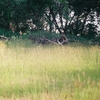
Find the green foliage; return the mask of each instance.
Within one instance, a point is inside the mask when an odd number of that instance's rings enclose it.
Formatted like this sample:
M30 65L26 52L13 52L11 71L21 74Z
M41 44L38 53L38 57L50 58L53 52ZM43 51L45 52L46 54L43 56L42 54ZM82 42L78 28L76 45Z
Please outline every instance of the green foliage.
M3 29L0 29L0 35L3 35L7 37L11 37L13 35L12 31L7 30Z
M1 29L0 30L0 35L2 35L6 37L11 38L12 36L19 37L20 36L19 32L14 32L14 34L11 30Z
M87 27L89 28L88 31L87 36L85 36L89 39L94 39L97 34L96 29L96 25L90 24L88 24Z
M69 41L74 42L78 42L85 43L89 41L85 38L80 36L77 36L73 34L67 34L67 39L68 37Z
M8 0L0 0L0 13L1 11L0 18L0 28L9 29L9 22L11 21L13 12L15 8L15 1L13 0L12 1Z
M71 1L73 0L68 0L69 4L69 8L73 10L74 12L74 17L75 17L77 18L73 21L74 22L69 25L71 26L69 26L71 30L69 30L74 32L74 34L78 35L76 34L81 34L81 36L85 36L85 38L92 39L90 38L95 38L95 36L97 33L96 28L97 30L97 25L93 24L95 23L95 19L98 18L98 14L96 14L96 12L98 13L97 9L98 11L100 8L100 3L98 1L100 0L94 0L96 1L92 0L87 0L89 1L85 0L75 0ZM90 23L92 25L86 25ZM87 37L86 35L87 33Z
M95 20L95 18L99 18L100 7L100 3L99 0L93 0L89 1L83 0L11 0L13 1L7 0L1 0L0 3L0 13L1 11L0 18L0 28L5 29L9 31L9 23L11 22L15 25L17 33L21 30L24 32L28 29L28 24L27 26L26 22L28 19L32 19L34 25L36 26L35 29L40 30L40 29L44 30L44 28L48 27L50 27L46 29L50 31L50 32L54 32L57 31L62 34L62 33L67 34L75 34L77 37L77 34L80 34L80 36L90 39L95 38L95 34L96 36L97 34L96 26L94 29L94 25L93 20ZM10 34L5 33L7 37L11 37L12 35L20 35L15 33L13 34L11 32L7 32ZM92 24L92 28L90 25L87 25L88 21ZM73 16L71 16L71 12L72 13L74 12ZM56 19L59 15L58 22L57 19ZM20 24L22 24L22 27L20 27ZM95 13L95 17L94 15Z
M6 42L7 46L9 46L11 48L16 48L21 47L21 48L25 47L28 48L33 46L32 41L28 39L28 37L27 36L23 36L19 38L14 36L11 37L13 38L9 39L11 40Z
M51 39L55 38L59 38L61 36L59 34L47 32L48 31L33 31L32 33L31 31L31 35L36 38L45 38L53 40Z

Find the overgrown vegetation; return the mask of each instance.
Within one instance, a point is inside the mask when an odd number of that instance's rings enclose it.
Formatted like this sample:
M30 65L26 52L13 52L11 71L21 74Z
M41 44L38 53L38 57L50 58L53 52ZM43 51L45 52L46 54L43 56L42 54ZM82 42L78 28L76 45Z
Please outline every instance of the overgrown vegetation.
M85 46L79 43L77 44L73 43L69 44L66 46L53 46L49 45L49 46L38 45L34 45L30 43L28 44L27 45L28 41L19 40L16 44L14 41L8 43L8 46L6 45L2 42L0 42L0 94L0 99L5 100L18 100L16 99L23 100L35 100L52 100L50 99L57 100L63 100L67 99L72 100L96 100L100 99L99 91L100 87L100 78L99 80L100 72L100 48L97 46ZM31 46L28 45L31 44Z
M11 0L13 1L7 0L1 0L0 3L0 13L1 11L0 18L0 28L4 30L8 30L9 33L9 34L4 33L0 32L0 34L10 37L13 35L18 35L19 37L19 31L22 31L20 32L25 33L29 28L33 30L46 30L52 33L53 32L57 32L61 34L63 33L64 34L79 35L89 40L92 40L96 38L100 33L98 32L99 30L98 25L99 27L99 23L100 7L100 1L98 0L93 0L89 1L85 0L73 0L75 1L69 0ZM10 30L12 30L12 33L9 31Z
M100 17L100 0L93 0L89 1L85 0L0 0L0 100L66 100L64 99L71 100L99 100L100 98L100 39L100 33L98 30L99 21ZM64 42L58 42L62 36L65 38ZM65 43L68 45L61 45ZM46 44L48 45L41 45Z

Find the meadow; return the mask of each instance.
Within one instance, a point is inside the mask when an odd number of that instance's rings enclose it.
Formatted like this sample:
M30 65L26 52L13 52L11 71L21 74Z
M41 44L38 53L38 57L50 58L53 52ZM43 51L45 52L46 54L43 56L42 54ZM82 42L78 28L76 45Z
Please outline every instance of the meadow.
M100 47L98 46L86 46L79 43L75 43L69 44L65 46L57 46L51 45L47 46L39 45L35 45L33 44L29 41L18 40L17 42L10 42L6 44L2 42L0 42L0 100L100 100Z

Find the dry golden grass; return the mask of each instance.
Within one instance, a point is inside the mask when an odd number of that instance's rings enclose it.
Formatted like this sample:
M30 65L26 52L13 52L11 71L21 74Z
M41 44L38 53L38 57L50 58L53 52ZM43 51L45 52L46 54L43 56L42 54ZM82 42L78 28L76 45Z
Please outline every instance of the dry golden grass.
M83 46L79 44L79 45L57 46L40 46L42 45L36 46L34 45L31 47L26 48L25 46L11 47L6 46L3 42L0 42L0 100L99 100L100 98L99 94L100 84L100 78L99 80L100 74L100 47L96 46L88 47Z

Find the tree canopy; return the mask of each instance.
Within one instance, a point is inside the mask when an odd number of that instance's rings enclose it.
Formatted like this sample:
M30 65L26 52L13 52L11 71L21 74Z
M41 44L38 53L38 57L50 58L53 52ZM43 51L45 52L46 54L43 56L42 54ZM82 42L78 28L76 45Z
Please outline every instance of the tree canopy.
M99 26L100 14L100 0L61 0L1 0L0 3L0 28L4 29L9 30L9 25L12 21L13 25L15 25L16 31L18 31L23 30L28 28L28 26L26 22L27 20L32 19L32 23L37 27L34 27L34 29L40 30L46 30L52 32L57 32L61 34L75 34L76 36L79 35L88 39L93 39L98 33L97 27Z

